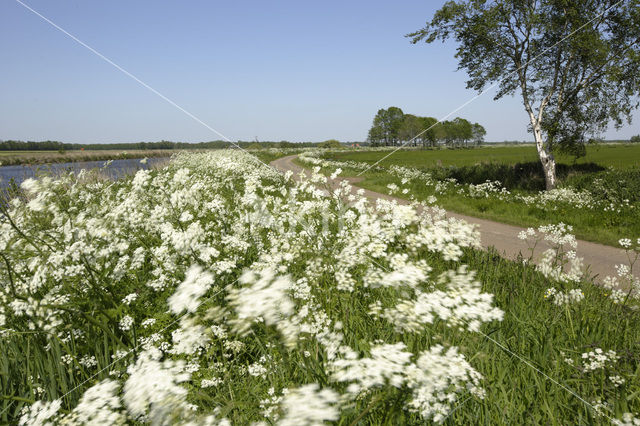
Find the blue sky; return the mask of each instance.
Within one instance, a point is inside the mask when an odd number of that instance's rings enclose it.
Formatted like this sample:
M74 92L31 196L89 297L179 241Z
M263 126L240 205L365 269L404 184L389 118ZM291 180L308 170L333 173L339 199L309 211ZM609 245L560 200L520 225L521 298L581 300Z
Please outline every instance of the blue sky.
M455 44L412 45L403 35L420 28L443 2L437 1L246 1L160 1L30 0L26 3L232 140L319 141L334 138L345 141L364 140L377 109L394 105L406 112L440 118L476 95L465 88L465 72L456 70ZM12 0L0 2L0 139L49 140L82 143L170 140L179 141L202 141L220 138ZM455 114L485 125L488 141L529 140L526 114L518 97L493 101L491 91ZM610 138L627 138L640 132L638 112L633 125L606 134Z

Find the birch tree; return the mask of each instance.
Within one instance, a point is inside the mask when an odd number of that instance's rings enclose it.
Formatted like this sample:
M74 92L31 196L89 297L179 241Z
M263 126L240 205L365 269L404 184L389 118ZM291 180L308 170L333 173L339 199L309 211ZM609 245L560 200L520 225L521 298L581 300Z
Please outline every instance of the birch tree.
M610 124L620 128L625 122L630 123L633 110L638 107L638 96L640 92L640 0L605 1L601 0L468 0L447 2L422 29L407 35L413 43L452 39L458 43L456 56L460 68L468 73L467 87L481 92L490 86L497 85L496 99L519 92L529 120L529 130L533 134L548 190L557 185L554 152L563 151L576 154L582 152L589 137L600 135Z

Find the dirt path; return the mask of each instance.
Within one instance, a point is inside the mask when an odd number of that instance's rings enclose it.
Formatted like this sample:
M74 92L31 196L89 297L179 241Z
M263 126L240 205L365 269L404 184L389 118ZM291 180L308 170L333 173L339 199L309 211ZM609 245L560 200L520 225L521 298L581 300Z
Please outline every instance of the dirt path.
M477 225L481 235L481 242L484 247L494 246L504 257L513 259L521 252L528 258L529 250L525 242L517 238L518 233L524 229L519 227L459 214L447 212L447 216L457 218ZM620 249L600 244L578 240L577 254L584 259L585 265L589 265L591 274L601 279L608 275L615 276L615 265L622 263L627 264L628 260L624 251ZM292 155L272 161L270 165L282 172L291 170L296 178L302 172L309 176L309 171L293 162L297 155ZM401 204L409 204L408 200L364 189L364 193L366 197L373 200L378 199L394 200ZM355 186L362 178L338 178L331 184L337 186L341 180L346 179ZM539 254L547 246L541 246L536 252L536 259ZM361 188L354 186L353 193ZM562 218L558 218L558 222L562 222Z

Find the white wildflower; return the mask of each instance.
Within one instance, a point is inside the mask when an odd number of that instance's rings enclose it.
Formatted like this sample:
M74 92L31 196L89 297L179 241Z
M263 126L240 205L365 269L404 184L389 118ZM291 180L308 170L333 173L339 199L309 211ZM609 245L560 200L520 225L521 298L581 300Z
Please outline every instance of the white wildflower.
M186 310L188 312L195 312L200 304L199 300L209 289L213 283L214 279L212 274L203 270L199 265L194 265L187 271L184 281L178 287L175 293L168 299L169 307L174 314L179 314Z

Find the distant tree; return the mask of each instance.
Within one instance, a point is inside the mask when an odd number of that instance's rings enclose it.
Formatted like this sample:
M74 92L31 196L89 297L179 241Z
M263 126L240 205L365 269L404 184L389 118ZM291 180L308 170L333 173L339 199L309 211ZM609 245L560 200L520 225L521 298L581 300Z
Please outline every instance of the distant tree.
M484 141L484 137L486 136L486 131L484 127L478 123L474 123L472 126L472 138L475 145L477 146L481 145Z
M640 143L640 135L635 135L630 138L630 142L633 143Z
M472 123L465 119L458 117L453 120L453 131L455 134L455 138L458 145L460 148L463 144L466 148L470 139L471 140L473 136L472 127Z
M396 107L390 107L387 109L380 109L374 118L372 128L369 133L369 137L373 136L378 144L382 143L386 146L394 146L400 141L399 132L404 118L404 114L400 108Z
M447 120L440 123L441 127L440 136L443 140L444 144L452 148L455 147L456 142L458 139L457 129L455 123Z
M423 122L421 118L411 114L404 114L403 119L399 127L398 134L398 139L404 143L413 140L412 144L416 146L418 142L417 139L413 139L424 130L423 126Z
M317 145L321 148L335 149L336 148L342 148L342 144L337 140L335 139L331 139L320 143Z
M276 144L278 148L295 148L296 146L296 144L292 142L284 141L282 141Z
M369 130L367 139L371 145L372 146L379 146L384 144L384 135L383 131L381 127L374 124Z
M446 144L448 139L447 132L447 128L446 121L443 122L441 121L434 126L433 129L434 138L436 142L436 144Z
M432 147L435 147L437 140L435 127L439 121L433 117L420 117L421 121L421 125L423 129L424 133L421 137L423 146L427 147L427 144Z
M451 121L439 122L436 118L418 116L411 114L404 114L400 108L392 107L386 109L380 109L374 118L372 126L369 131L367 140L373 147L382 145L389 146L404 145L410 142L414 147L421 143L423 147L429 146L434 147L441 142L451 147L467 145L471 141L475 142L487 133L480 124L473 124L467 120L459 117Z
M247 149L252 150L258 150L263 148L263 146L261 143L257 142L251 142L251 143L247 145Z
M459 44L456 55L460 69L465 69L469 76L466 87L481 91L489 84L498 83L498 90L495 99L520 91L530 123L548 189L556 187L556 164L554 154L558 149L579 154L589 138L585 136L601 133L611 121L619 128L625 119L631 123L632 113L639 104L636 99L640 92L640 13L637 0L585 0L577 1L555 0L460 0L447 2L422 29L408 35L414 44L424 39L427 43L454 38Z

